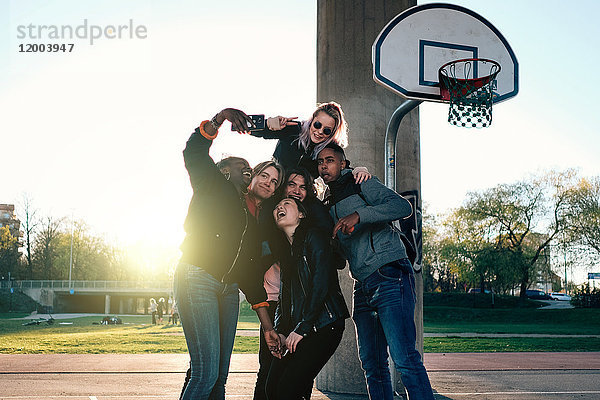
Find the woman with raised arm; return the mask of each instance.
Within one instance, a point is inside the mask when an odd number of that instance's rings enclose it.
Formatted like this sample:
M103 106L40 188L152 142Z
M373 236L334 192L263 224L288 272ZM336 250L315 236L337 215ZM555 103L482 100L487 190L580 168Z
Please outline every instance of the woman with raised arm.
M296 117L284 117L280 116L267 119L266 123L267 127L262 130L251 130L250 135L267 139L274 139L278 140L273 156L287 171L297 167L305 167L313 177L318 177L316 157L319 152L328 144L332 142L344 148L348 145L347 123L340 105L333 101L319 104L309 120L302 121L295 121ZM358 184L371 177L366 168L360 167L352 170Z
M278 140L273 156L283 167L286 171L295 167L301 166L307 169L313 177L318 177L316 157L320 150L325 147L328 143L333 142L344 148L348 145L347 124L341 106L335 102L331 102L319 104L313 113L311 119L301 122L293 120L297 117L288 118L282 116L267 119L267 127L263 130L252 131L251 135L268 139L274 139Z

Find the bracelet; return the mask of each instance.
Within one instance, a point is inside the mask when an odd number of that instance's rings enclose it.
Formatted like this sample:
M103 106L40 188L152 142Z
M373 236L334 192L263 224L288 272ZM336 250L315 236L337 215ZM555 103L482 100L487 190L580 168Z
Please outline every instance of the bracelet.
M218 112L210 121L211 124L213 128L214 128L217 132L222 124L222 123L220 124L218 123L217 118Z
M252 310L255 310L262 307L269 307L269 303L267 301L263 301L265 302L258 303L251 306Z
M207 139L212 140L216 138L218 133L218 128L214 135L209 135L205 130L205 125L210 122L209 120L205 120L200 124L199 129L200 133Z

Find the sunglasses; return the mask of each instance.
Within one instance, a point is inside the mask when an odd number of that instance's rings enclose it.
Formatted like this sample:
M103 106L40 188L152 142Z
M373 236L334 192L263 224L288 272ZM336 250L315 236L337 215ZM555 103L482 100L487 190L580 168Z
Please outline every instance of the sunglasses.
M327 127L323 128L322 132L324 135L329 137L330 136L333 134L333 130L331 128ZM318 121L314 121L313 123L313 127L316 129L321 129L322 125L322 123Z

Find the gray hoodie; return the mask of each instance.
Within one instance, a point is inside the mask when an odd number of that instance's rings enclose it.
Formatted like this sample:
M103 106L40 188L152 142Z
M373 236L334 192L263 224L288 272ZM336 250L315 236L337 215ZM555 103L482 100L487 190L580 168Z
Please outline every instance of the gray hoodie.
M359 281L363 281L370 275L382 266L393 261L407 257L406 250L397 231L392 226L390 222L408 217L412 214L412 207L408 201L384 185L375 176L357 186L349 169L345 169L337 180L329 184L331 194L330 201L330 213L336 224L339 219L355 212L359 213L360 221L349 236L339 231L337 235L344 253L349 262L352 277Z

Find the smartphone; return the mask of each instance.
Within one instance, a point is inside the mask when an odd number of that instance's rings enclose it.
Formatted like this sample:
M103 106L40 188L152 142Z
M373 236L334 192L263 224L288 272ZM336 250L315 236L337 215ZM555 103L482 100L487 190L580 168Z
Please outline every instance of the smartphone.
M258 114L254 115L248 115L254 123L255 127L248 127L248 131L261 130L265 129L265 115L263 114ZM232 124L231 130L233 131L235 130Z

